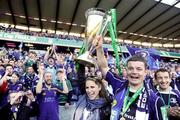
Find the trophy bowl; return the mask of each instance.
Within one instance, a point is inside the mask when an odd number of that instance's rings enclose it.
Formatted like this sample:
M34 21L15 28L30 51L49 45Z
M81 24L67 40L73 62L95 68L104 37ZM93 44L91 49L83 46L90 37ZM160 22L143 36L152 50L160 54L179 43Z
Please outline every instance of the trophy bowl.
M91 8L86 11L85 16L87 20L85 34L84 47L84 53L80 55L75 59L77 62L86 66L95 66L95 60L92 55L95 50L95 46L92 45L93 39L96 37L94 36L101 35L103 37L104 37L107 31L108 22L111 20L111 17L107 14L102 9L98 8Z

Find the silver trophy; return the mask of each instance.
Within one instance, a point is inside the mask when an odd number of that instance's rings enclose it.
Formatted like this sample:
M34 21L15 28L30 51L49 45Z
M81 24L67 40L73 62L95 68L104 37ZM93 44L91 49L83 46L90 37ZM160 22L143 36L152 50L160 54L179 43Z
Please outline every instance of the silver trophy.
M95 60L92 55L95 50L96 45L94 47L92 43L96 35L101 35L103 38L107 32L107 28L108 24L111 20L111 16L107 13L100 9L96 8L91 8L86 11L85 16L87 20L85 35L86 38L85 38L84 42L85 52L81 55L76 58L76 61L81 64L88 66L94 66L95 64Z

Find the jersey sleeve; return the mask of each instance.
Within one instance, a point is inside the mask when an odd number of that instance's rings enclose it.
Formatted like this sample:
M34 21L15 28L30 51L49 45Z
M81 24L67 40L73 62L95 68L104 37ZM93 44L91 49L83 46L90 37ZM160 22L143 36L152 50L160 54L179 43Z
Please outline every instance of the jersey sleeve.
M112 86L114 94L119 88L120 88L127 82L129 81L125 80L124 80L120 78L118 78L110 71L108 71L106 75L106 76L105 80L106 79L109 85L110 84Z
M163 108L163 102L161 98L159 97L154 93L153 92L152 90L150 93L149 99L148 97L149 101L149 104L148 105L150 109L150 115L151 119L156 120L163 120L161 109L162 106Z

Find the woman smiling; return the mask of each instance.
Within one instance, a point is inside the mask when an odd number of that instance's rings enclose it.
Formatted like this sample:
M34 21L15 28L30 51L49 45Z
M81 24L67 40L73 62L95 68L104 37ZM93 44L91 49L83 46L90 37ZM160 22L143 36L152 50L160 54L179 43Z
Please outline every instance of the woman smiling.
M96 77L88 77L85 82L85 88L86 94L81 97L78 102L75 111L74 115L73 120L109 120L110 118L110 109L111 103L110 105L110 100L102 82L102 80Z

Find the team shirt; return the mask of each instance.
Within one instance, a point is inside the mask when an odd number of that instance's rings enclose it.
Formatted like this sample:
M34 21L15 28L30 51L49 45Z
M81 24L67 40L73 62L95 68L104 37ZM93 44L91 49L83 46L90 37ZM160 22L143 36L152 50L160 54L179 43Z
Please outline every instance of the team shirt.
M164 106L168 106L169 103L169 106L174 107L178 105L179 107L180 105L180 95L179 91L175 90L170 87L170 90L166 92L159 91L155 93L159 96L160 96L163 101ZM178 118L170 116L170 117L167 118L170 120L174 120L178 119Z
M34 94L35 92L35 88L37 84L39 79L37 74L35 73L31 74L27 74L27 73L23 75L21 79L21 80L26 91L29 90L31 90Z
M176 90L180 92L180 77L175 78L177 79L171 81L171 87Z
M142 89L142 90L138 96L135 100L129 107L129 108L125 113L123 116L126 120L135 120L133 119L140 120L162 120L162 116L160 108L163 104L162 100L152 91L146 83L145 83L143 88ZM116 91L113 103L112 102L111 120L118 120L122 117L121 114L123 106L123 102L128 89L128 81L126 80L121 80L121 79L116 77L112 72L108 71L106 76L106 80L107 80L109 84L111 84L114 90L115 91ZM129 97L130 98L134 93L133 94L130 90Z
M23 89L23 84L19 81L15 82L17 83L13 83L10 81L8 81L8 87L9 93L22 91Z
M68 94L66 94L60 93L58 98L59 104L63 104L67 103L68 99ZM61 88L63 88L63 82L59 81L61 80L56 80L56 81L55 85ZM66 80L66 83L69 91L70 91L74 90L72 88L72 86L69 80Z
M37 100L39 104L40 114L39 112L38 120L59 120L59 119L58 115L59 117L58 101L58 94L56 90L52 90L52 89L49 90L45 85L44 83L43 85L42 92L39 94L37 94ZM52 85L51 89L52 88L57 88L56 86ZM59 88L58 86L58 89L62 90L62 88Z

